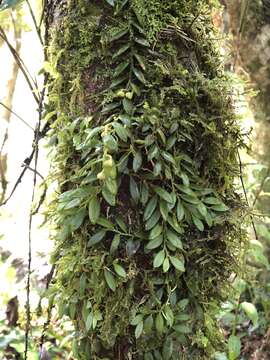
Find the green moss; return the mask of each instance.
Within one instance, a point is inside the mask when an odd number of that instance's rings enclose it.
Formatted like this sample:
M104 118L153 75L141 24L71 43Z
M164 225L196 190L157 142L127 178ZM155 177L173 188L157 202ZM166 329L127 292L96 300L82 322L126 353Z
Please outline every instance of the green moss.
M215 323L215 308L229 294L231 273L238 271L237 263L243 250L245 235L240 226L243 214L242 204L234 189L234 179L238 172L237 151L242 139L233 111L229 94L230 84L222 68L217 46L212 39L214 32L210 14L213 4L205 1L148 1L132 0L120 10L118 1L114 10L104 1L95 1L90 6L86 0L77 1L69 0L63 17L57 22L52 30L51 56L57 75L51 83L50 108L56 107L58 118L52 126L52 136L57 137L57 144L52 151L54 162L52 178L58 182L60 196L56 196L49 209L53 224L56 244L54 259L58 268L55 291L61 311L73 319L78 331L78 349L74 344L74 356L81 359L148 359L172 351L172 359L179 359L180 352L183 359L209 359L216 348L222 347L222 339Z

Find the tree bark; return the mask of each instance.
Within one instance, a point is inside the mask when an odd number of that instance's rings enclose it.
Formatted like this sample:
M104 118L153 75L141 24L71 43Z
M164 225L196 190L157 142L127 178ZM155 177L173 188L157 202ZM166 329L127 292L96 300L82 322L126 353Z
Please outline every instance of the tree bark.
M214 8L211 1L111 0L81 1L69 0L46 7L51 21L49 71L53 79L50 84L48 113L57 115L50 134L50 142L52 147L53 179L58 182L60 195L56 195L49 208L55 232L55 249L53 260L58 268L54 295L59 307L60 316L67 315L73 320L77 330L77 337L73 345L74 357L84 359L209 359L216 349L222 349L222 337L215 320L215 308L229 293L231 274L237 271L246 234L241 228L243 207L234 187L235 176L239 173L237 152L243 141L235 118L230 92L231 86L223 70L211 14Z

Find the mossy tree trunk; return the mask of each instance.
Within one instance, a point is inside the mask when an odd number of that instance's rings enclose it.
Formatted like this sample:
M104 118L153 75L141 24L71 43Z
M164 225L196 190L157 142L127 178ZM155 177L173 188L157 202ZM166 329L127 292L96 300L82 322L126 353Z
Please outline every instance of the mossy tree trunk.
M234 115L229 93L231 87L222 67L211 16L214 6L211 1L171 0L94 0L67 0L51 9L50 54L51 61L48 67L52 78L49 91L48 117L56 115L50 134L50 143L52 147L52 178L59 183L59 193L51 203L49 213L54 228L55 250L53 257L58 269L54 294L61 316L65 314L73 319L78 333L73 348L75 358L86 359L209 359L212 353L221 346L222 338L215 321L216 306L229 295L229 276L237 271L245 236L240 227L242 204L234 189L234 180L238 173L237 152L242 140Z

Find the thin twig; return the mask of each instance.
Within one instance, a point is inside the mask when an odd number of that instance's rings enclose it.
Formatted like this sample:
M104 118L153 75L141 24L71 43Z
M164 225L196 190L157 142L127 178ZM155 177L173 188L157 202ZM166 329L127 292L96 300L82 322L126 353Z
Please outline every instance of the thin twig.
M33 147L34 155L34 169L29 168L34 172L33 183L32 195L31 200L31 205L29 217L28 238L28 262L27 281L27 285L26 292L27 290L26 311L26 320L25 339L24 360L27 360L28 356L29 336L30 331L31 327L31 309L30 302L31 280L31 276L32 254L32 228L33 216L32 206L34 202L36 188L37 182L37 175L39 174L37 170L39 151L40 129L44 104L45 88L46 88L45 84L44 84L40 99L38 113L39 111L39 118L35 134L34 142ZM27 164L28 169L30 164Z
M50 324L51 318L51 313L54 305L53 300L51 303L50 301L47 311L47 318L44 324L43 325L42 334L40 340L40 352L42 352L46 336L46 333L48 328ZM55 264L53 264L49 273L47 276L46 286L46 290L48 290L54 275L55 269Z
M45 11L45 4L46 4L44 0L42 0L42 11L39 24L38 26L39 32L41 31L41 27L44 19Z
M37 181L37 168L38 154L39 150L38 148L38 144L37 141L34 145L35 167L33 182L33 186L32 193L30 211L29 217L28 238L28 261L27 282L27 286L26 291L27 289L26 311L26 319L25 342L25 349L24 356L25 360L27 360L28 354L29 339L29 335L31 328L31 310L30 303L31 277L32 255L32 223L33 219L32 210L32 205L34 201L36 185Z
M0 25L0 36L5 42L23 74L29 87L34 98L39 105L40 100L39 96L36 95L39 94L38 87L36 82L32 77L24 63L12 45L9 41L2 27Z
M42 46L44 45L43 40L41 34L40 27L38 26L36 18L34 12L30 3L29 0L26 0L26 2L28 6L30 14L32 19L38 36Z
M32 150L29 156L24 160L22 165L23 167L23 169L19 175L11 191L9 196L4 201L0 203L0 207L6 205L10 199L11 199L15 192L17 188L21 182L26 172L29 168L29 166L31 163L34 157L35 152ZM35 131L36 136L34 137L38 139L36 140L39 141L46 136L46 135L50 128L48 123L46 124L45 124L42 130L37 133L37 131Z
M21 182L24 175L27 169L28 168L24 165L27 164L27 165L30 164L32 162L35 152L33 149L30 155L30 156L25 159L23 165L24 167L17 179L14 186L13 187L10 194L6 200L4 202L0 203L0 207L6 205L7 203L11 198L15 192L18 186Z
M28 169L34 173L36 173L43 181L44 179L44 177L35 169L26 164L25 163L25 167L27 167L27 169Z
M30 125L20 116L15 112L3 103L0 100L0 105L4 107L7 110L14 115L20 120L29 128L33 131L35 131L35 129Z
M246 202L248 207L250 207L248 198L247 193L244 182L243 176L243 172L242 163L239 151L238 149L237 151L239 163L240 173L240 179L244 194ZM258 240L258 236L254 220L252 215L250 213L250 217L252 225L256 240Z
M48 82L48 74L45 74L43 81L43 87L40 95L38 108L39 118L37 126L35 133L34 145L34 149L33 157L35 157L34 174L33 187L31 203L31 208L34 201L35 193L37 178L37 167L39 151L39 147L38 147L40 139L45 135L48 130L47 123L41 131L41 124L44 107L44 102L47 80ZM32 240L31 236L32 228L32 221L33 217L36 212L37 211L33 212L30 208L29 223L29 230L28 253L28 265L27 288L26 315L27 324L25 334L25 349L24 354L25 360L27 360L28 352L29 335L31 322L30 296L31 265L32 259ZM45 41L44 52L44 60L48 59L47 58L47 51L46 49L47 39L45 34L44 43ZM48 325L50 321L50 314L51 310L49 310L48 319ZM27 164L29 167L30 163ZM40 204L37 208L39 209Z

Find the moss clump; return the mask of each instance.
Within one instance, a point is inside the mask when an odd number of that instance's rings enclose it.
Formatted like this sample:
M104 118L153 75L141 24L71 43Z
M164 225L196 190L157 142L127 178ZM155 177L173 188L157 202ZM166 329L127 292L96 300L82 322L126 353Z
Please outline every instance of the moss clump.
M164 1L152 0L145 3L139 0L116 1L113 8L107 1L96 0L89 5L87 0L76 1L68 0L63 16L52 29L51 53L57 75L51 84L50 107L57 107L58 117L52 127L52 137L57 139L53 152L54 166L54 177L58 182L60 195L51 203L50 212L55 229L56 250L53 256L58 268L55 294L61 313L71 316L79 333L74 344L74 356L81 359L209 359L214 350L221 346L222 339L214 319L216 305L228 295L230 274L236 271L246 235L239 228L243 211L241 202L234 190L233 181L238 172L237 149L242 143L242 138L234 116L228 90L230 85L221 65L217 49L211 37L214 31L211 19L212 3L205 1Z

